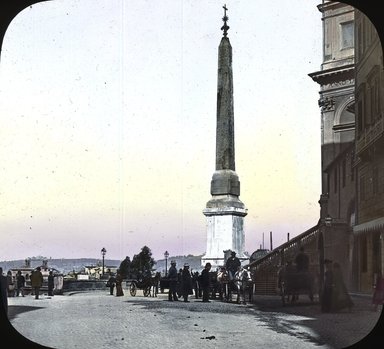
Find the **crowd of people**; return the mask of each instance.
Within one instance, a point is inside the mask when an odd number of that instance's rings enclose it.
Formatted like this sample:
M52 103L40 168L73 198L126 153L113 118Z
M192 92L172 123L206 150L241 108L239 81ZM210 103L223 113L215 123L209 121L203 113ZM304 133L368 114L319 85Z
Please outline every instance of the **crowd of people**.
M197 299L201 298L202 302L209 302L212 295L212 264L207 262L201 272L191 270L187 262L178 270L176 266L176 261L172 260L167 276L169 282L168 301L178 301L189 302L189 298L193 296ZM336 312L343 309L351 309L354 305L344 282L340 264L325 258L323 277L320 281L319 297L321 312ZM24 297L26 294L25 290L27 280L30 285L30 294L39 299L43 282L43 276L40 266L24 276L20 270L14 276L10 270L5 276L0 266L0 280L2 303L7 313L8 305L8 297ZM292 273L309 273L310 267L310 259L302 246L295 258L287 261L285 265L281 270L287 274ZM221 269L226 270L230 281L238 279L241 266L241 262L234 251ZM376 277L372 301L373 310L377 310L379 306L384 304L384 279L380 273ZM111 274L107 282L109 289L110 295L124 296L123 285L123 275L118 270L116 275ZM54 277L53 272L49 270L48 281L48 296L54 296ZM279 272L279 287L281 284L281 276Z
M191 272L189 268L189 264L185 263L182 269L177 270L176 265L176 261L173 260L169 269L168 275L169 279L168 301L178 301L180 297L185 302L189 302L189 296L194 295L196 299L201 298L203 302L209 302L210 272L211 268L211 264L207 262L200 275L199 271Z
M41 293L41 289L43 285L44 279L43 275L41 271L41 266L24 275L19 269L14 276L11 270L8 271L6 275L3 275L3 270L0 266L0 285L2 304L7 314L8 312L8 297L26 297L26 283L30 284L30 293L35 299L39 299ZM47 278L48 294L50 297L54 296L54 277L52 269L49 273Z

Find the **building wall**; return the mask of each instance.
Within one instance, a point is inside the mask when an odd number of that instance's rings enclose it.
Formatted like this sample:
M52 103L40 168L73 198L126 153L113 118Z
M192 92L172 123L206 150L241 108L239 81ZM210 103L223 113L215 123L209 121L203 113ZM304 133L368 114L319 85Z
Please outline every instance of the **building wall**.
M355 187L354 151L355 129L354 103L355 99L354 46L354 8L346 4L332 1L325 1L317 7L322 12L323 30L323 61L320 71L309 74L312 79L320 85L320 94L319 105L321 109L321 162L322 190L319 202L321 207L320 216L320 221L323 226L321 230L325 258L337 261L341 264L347 283L350 279L350 257L351 225L354 217ZM325 227L325 218L331 219L329 223Z
M383 272L384 238L384 111L384 78L382 46L375 28L370 21L363 13L356 11L355 31L356 61L356 98L355 110L356 120L356 158L357 178L357 208L356 224L354 228L354 255L353 262L355 278L354 283L356 289L362 292L371 292L378 272Z
M333 1L323 1L323 5L319 5L319 9L323 14L323 56L322 70L337 68L341 65L350 64L354 62L354 44L353 35L354 7Z

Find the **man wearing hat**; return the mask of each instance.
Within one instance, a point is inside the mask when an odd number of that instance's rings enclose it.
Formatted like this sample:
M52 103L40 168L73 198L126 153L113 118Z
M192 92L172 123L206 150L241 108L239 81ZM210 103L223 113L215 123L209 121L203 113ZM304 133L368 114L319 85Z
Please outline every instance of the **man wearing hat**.
M43 282L43 276L41 272L41 268L39 267L37 267L31 274L31 286L34 291L35 295L35 299L39 299L39 294L41 286L42 288Z
M226 262L226 268L228 272L229 276L229 279L232 281L234 278L235 274L240 266L241 266L241 263L238 257L236 257L236 252L234 251L231 252L231 257L228 258Z
M192 279L189 268L189 264L187 263L185 263L182 272L182 293L184 301L185 302L189 302L188 300L188 296L193 293L192 283Z
M176 294L177 288L178 276L178 272L176 268L176 261L172 260L171 262L171 266L169 269L168 273L169 281L169 285L168 300L171 301L178 301L177 292Z

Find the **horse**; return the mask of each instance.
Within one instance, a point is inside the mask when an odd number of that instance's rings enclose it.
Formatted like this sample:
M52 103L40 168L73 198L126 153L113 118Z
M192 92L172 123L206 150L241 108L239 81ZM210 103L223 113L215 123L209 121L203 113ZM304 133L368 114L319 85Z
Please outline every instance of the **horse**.
M228 272L225 267L221 267L217 272L217 280L219 284L219 289L220 299L226 301L230 301L231 299L232 292L231 292L233 287L231 282L229 273Z
M251 303L253 296L253 284L251 276L249 271L243 267L239 267L239 270L236 272L235 277L234 284L236 288L237 296L237 302L239 305L241 298L243 304L246 304L246 296L248 292L248 296L249 300Z
M157 297L159 290L161 274L160 272L156 272L155 275L151 276L150 281L150 296L153 297Z

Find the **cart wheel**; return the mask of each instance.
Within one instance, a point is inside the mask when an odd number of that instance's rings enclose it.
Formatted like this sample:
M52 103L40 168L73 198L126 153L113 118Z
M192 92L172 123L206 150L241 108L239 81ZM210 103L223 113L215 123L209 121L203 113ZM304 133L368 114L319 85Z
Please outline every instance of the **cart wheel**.
M148 286L143 289L143 293L145 297L148 297L150 294L151 287L149 286Z
M135 296L136 294L137 287L135 283L133 281L130 286L130 290L129 288L130 294L131 296Z

